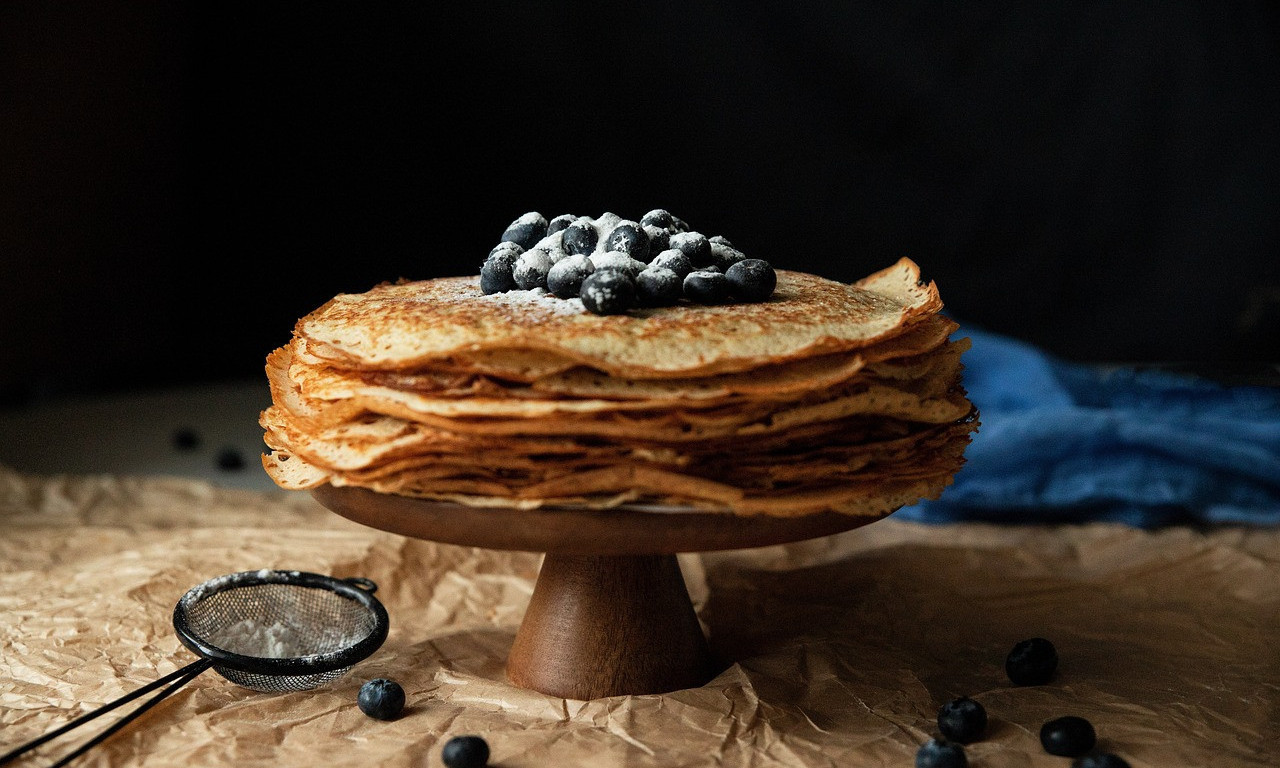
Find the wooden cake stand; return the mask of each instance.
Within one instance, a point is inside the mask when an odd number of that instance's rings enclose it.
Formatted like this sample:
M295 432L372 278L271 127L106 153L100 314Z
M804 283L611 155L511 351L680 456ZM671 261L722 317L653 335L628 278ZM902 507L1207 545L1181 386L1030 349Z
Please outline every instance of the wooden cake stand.
M377 493L361 488L322 486L310 492L326 508L355 522L400 535L463 546L545 553L533 593L507 659L507 677L517 686L560 697L584 700L616 695L660 693L703 685L723 669L713 658L687 592L675 553L750 548L810 539L849 530L882 518L824 513L788 518L678 511L664 512L625 507L606 510L561 507L530 510L483 508Z

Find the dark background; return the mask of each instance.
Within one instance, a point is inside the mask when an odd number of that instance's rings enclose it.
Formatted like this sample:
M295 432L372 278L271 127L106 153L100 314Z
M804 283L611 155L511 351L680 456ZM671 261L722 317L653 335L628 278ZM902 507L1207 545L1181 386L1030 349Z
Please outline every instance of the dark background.
M524 212L639 215L659 206L775 265L852 281L908 255L938 284L949 312L962 322L1022 338L1065 358L1105 362L1273 362L1280 358L1280 162L1280 13L1272 2L824 3L336 3L48 2L5 0L0 18L0 403L259 376L267 353L287 341L295 320L337 293L362 291L383 280L472 273L509 222Z

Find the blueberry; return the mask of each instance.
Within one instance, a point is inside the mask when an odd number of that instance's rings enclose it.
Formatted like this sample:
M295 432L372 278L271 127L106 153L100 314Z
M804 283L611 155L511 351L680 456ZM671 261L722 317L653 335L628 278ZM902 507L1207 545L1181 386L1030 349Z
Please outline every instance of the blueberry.
M536 249L549 250L553 248L561 248L563 241L563 230L556 232L549 232L541 238L532 246L525 250L531 250Z
M501 241L490 250L484 261L488 261L495 258L499 258L505 261L509 264L514 264L515 259L519 257L526 249L519 244L511 241Z
M1045 684L1051 680L1057 668L1058 658L1054 645L1047 639L1036 637L1017 642L1006 657L1005 667L1007 675L1014 684L1020 686Z
M569 214L560 214L549 220L547 230L547 235L552 235L562 231L580 217Z
M488 764L490 753L489 746L483 737L476 735L455 736L447 741L441 751L441 759L446 768L482 768Z
M1118 755L1108 752L1098 752L1080 757L1072 762L1072 768L1130 768L1129 763Z
M517 243L526 250L530 248L547 234L548 223L545 217L537 212L528 212L519 217L507 227L500 239L504 241Z
M942 735L948 740L964 744L974 742L981 738L987 726L987 714L982 704L968 697L961 697L949 701L940 708L937 715L937 724Z
M686 232L690 231L689 225L685 221L678 217L673 215L673 227L672 233L681 232Z
M930 739L921 745L916 754L915 761L915 768L967 768L967 757L963 747L959 744L934 739Z
M665 267L651 265L639 273L636 279L637 302L641 305L653 307L662 306L670 306L676 304L683 295L682 278L674 271Z
M580 287L580 297L586 310L598 315L623 314L634 305L636 298L636 289L634 281L626 272L616 269L598 269L585 278Z
M673 270L682 280L694 269L687 255L679 249L668 249L658 253L649 264L650 267L663 267Z
M219 451L216 461L219 469L228 471L241 470L244 466L244 459L237 449L228 447Z
M720 244L725 246L734 247L732 243L727 238L722 235L716 235L708 238L710 243L715 244Z
M551 266L547 278L547 289L552 293L561 298L573 298L579 296L582 281L596 269L590 258L580 254L565 257Z
M199 446L201 442L201 438L199 432L195 429L191 427L179 427L172 435L172 441L175 448L185 451L193 450Z
M391 720L397 717L403 710L406 698L404 690L397 682L383 678L369 680L363 684L358 693L357 702L359 709L365 714L376 719L385 720Z
M1045 722L1040 729L1040 740L1045 752L1059 756L1076 757L1084 755L1094 748L1096 741L1096 735L1092 724L1086 719L1076 716L1064 716Z
M568 255L582 254L588 255L594 251L600 235L590 220L584 217L580 217L562 231L562 247Z
M634 280L643 269L647 266L644 262L640 261L621 251L594 252L589 258L596 270L605 269L616 269L624 272Z
M671 233L666 229L655 227L649 225L641 224L642 228L649 238L649 253L651 257L669 249L669 241Z
M729 284L727 278L721 273L708 270L696 270L689 273L684 279L682 284L684 296L692 302L702 304L714 304L723 303L729 299Z
M651 210L643 215L640 220L640 224L647 227L651 227L664 230L670 232L675 229L675 217L668 211L660 208Z
M483 264L480 271L482 294L492 294L513 290L517 287L513 274L513 268L522 251L518 253L511 249L495 249Z
M514 257L518 256L524 252L526 248L520 244L512 241L501 241L488 252L486 259L502 253L507 253Z
M622 217L614 213L605 211L593 221L594 225L598 232L603 233L611 232L615 227L623 221Z
M724 271L729 283L731 295L740 301L755 302L767 300L772 294L776 286L777 280L776 272L769 263L763 260L746 258L731 265Z
M669 247L681 250L688 256L692 265L696 268L712 264L710 242L706 236L697 232L678 232L671 235L669 241Z
M610 231L600 247L604 251L619 251L629 254L632 258L648 263L650 256L650 248L649 235L636 221L622 220Z
M562 246L562 233L556 233L545 237L538 242L531 250L536 250L541 251L547 254L553 264L559 261L567 255Z
M533 249L521 254L513 266L512 274L517 287L524 290L531 290L537 288L547 288L547 277L552 264L551 256L545 250Z
M746 255L732 246L708 240L711 257L711 263L721 268L722 271L726 271L731 266L746 259Z

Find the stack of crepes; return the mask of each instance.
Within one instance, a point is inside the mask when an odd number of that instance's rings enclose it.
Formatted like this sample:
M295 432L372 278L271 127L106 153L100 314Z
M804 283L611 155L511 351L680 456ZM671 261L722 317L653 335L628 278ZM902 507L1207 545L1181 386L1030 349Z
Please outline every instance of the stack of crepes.
M875 517L941 493L960 467L978 417L962 386L961 356L969 340L951 338L958 325L944 315L937 287L922 281L916 263L905 259L852 285L782 269L772 299L758 303L672 306L604 316L587 313L578 299L562 299L538 289L484 295L475 276L389 282L362 293L338 295L296 323L291 340L266 358L273 402L260 418L268 448L263 465L279 487L355 486L382 493L480 506L684 509L751 515L797 516L825 511Z

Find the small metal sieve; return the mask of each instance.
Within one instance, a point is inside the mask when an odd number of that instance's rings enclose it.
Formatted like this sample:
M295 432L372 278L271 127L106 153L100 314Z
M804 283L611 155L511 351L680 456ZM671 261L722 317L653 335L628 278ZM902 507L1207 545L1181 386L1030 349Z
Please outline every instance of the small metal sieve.
M201 658L103 706L0 757L0 766L76 727L164 685L164 689L128 715L52 766L64 766L209 668L234 683L253 690L274 692L310 690L343 676L354 664L373 654L386 639L390 621L384 607L373 595L378 585L365 578L338 579L309 572L261 569L218 576L191 589L177 602L172 621L180 641Z

